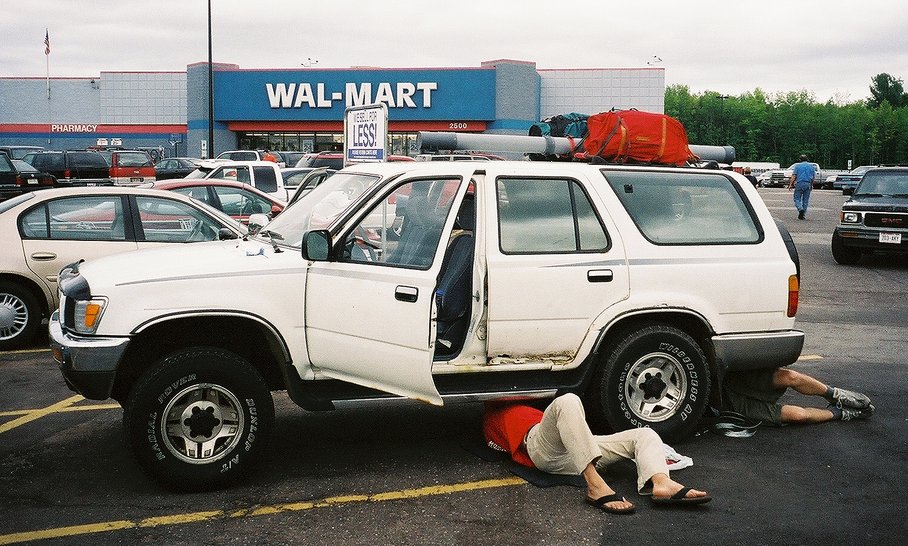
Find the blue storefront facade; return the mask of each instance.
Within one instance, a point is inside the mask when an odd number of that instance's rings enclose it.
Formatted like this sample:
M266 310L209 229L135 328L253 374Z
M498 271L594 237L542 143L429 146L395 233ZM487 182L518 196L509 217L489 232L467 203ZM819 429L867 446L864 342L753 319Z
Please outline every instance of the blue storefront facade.
M44 78L0 78L0 102L11 106L0 109L0 143L41 145L53 149L85 148L104 140L119 139L124 147L160 146L166 155L212 156L224 150L262 148L281 150L318 151L342 149L344 109L353 106L382 102L388 106L390 153L413 155L418 131L447 131L525 134L532 123L548 115L573 111L592 113L615 107L663 111L664 77L663 69L568 69L538 70L534 62L507 60L483 62L479 67L444 68L244 69L230 63L213 64L213 142L209 142L208 63L190 64L185 72L103 72L97 77L50 79L50 92L45 96Z

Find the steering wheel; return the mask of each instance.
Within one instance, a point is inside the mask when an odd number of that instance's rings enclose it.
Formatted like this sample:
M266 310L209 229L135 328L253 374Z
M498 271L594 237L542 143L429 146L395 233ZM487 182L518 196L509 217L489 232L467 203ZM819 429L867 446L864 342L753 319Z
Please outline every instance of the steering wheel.
M187 242L203 241L206 240L203 231L205 226L203 221L195 218L195 224L192 229L187 239Z

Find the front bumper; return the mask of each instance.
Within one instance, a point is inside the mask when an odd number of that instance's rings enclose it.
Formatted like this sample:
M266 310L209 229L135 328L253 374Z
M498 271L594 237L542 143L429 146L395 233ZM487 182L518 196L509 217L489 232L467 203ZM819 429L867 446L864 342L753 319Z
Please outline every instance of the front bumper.
M794 363L799 357L803 348L805 336L803 332L796 330L786 330L787 331L723 335L713 336L712 341L717 361L724 369L733 371L740 370L783 367Z
M836 230L840 237L843 244L848 247L899 253L908 253L908 232L903 229L891 229L867 227L863 227L851 225L847 226L839 225ZM880 242L880 233L901 233L901 242L897 244Z
M130 341L130 338L96 337L79 336L64 331L59 319L59 311L55 311L50 318L48 329L49 341L53 355L59 366L69 388L88 399L103 400L110 397L118 364Z

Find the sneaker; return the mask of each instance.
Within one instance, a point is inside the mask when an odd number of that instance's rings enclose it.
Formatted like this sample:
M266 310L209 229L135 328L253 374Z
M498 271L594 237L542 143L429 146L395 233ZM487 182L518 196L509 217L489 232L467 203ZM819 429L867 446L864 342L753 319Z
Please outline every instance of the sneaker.
M804 220L805 218L805 212L803 211L799 211L798 218L800 220Z
M841 418L842 421L848 421L854 419L866 419L873 415L875 409L873 405L870 405L865 408L860 409L850 408L840 408L842 413Z
M870 398L861 393L835 387L833 389L831 402L839 408L847 407L851 408L862 409L869 407L871 404Z

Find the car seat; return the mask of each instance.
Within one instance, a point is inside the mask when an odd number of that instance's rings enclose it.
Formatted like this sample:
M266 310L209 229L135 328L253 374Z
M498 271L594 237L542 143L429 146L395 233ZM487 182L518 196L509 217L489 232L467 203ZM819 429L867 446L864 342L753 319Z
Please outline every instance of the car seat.
M435 294L437 310L437 333L436 356L449 356L458 353L462 347L470 318L472 286L472 268L474 253L475 201L472 196L467 196L461 205L454 226L460 229L460 233L454 235L447 248L443 260Z

